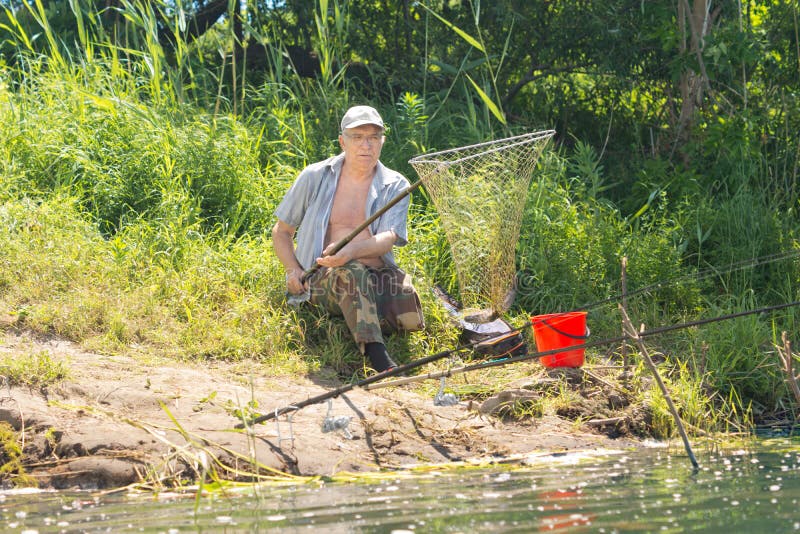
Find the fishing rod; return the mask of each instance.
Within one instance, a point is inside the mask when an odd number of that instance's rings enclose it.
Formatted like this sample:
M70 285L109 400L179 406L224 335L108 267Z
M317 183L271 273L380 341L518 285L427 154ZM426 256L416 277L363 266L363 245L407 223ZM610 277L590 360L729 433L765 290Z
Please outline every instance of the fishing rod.
M385 204L369 217L356 227L347 235L335 243L327 255L334 255L354 239L365 229L372 223L423 184L422 178L412 183ZM297 306L310 299L309 288L303 294L291 294L287 295L287 301L290 305ZM305 270L301 276L300 280L304 283L322 267L319 263L315 263L311 267Z
M459 351L468 349L478 344L479 340L470 344L439 352L390 369L366 378L358 382L345 385L331 391L286 406L271 413L265 414L245 422L236 425L235 428L240 429L255 424L263 422L289 412L298 410L306 406L322 402L340 395L356 388L360 388L372 383L389 377L398 375L415 368L443 358Z
M625 296L632 297L681 282L686 280L693 279L701 280L711 276L732 273L732 272L762 265L766 265L787 259L792 259L800 257L800 250L793 251L785 251L731 263L726 266L722 269L711 267L697 273L691 273L674 277L654 283L626 293ZM615 303L623 296L619 294L577 307L574 311L583 310L588 310L600 307L605 304Z
M628 340L631 336L618 336L609 338L542 351L535 352L513 357L501 358L453 368L447 370L411 377L400 378L396 380L363 386L362 389L371 390L401 385L429 379L448 377L458 374L517 363L571 350L578 350L619 343ZM792 302L709 318L651 329L637 333L640 338L654 336L673 331L722 321L760 313L765 313L800 305L800 300ZM526 329L527 325L514 331L518 332Z
M240 429L269 420L290 412L337 397L356 388L367 389L376 389L383 386L368 386L386 378L399 375L409 370L444 358L453 354L470 348L488 340L484 339L433 354L347 385L299 402L293 403L269 413L236 425L235 428ZM619 336L600 340L521 355L513 357L477 363L459 368L458 372L466 372L506 365L539 358L570 350L576 350L617 343L627 340L629 336ZM786 303L714 317L665 326L643 331L637 334L641 338L650 337L673 331L761 313L766 313L800 305L800 300ZM532 326L531 321L522 326L493 337L500 337L515 333L519 333ZM385 383L385 386L399 385L399 381ZM407 383L411 381L404 378L401 383ZM446 374L435 377L449 376ZM448 372L453 375L454 370Z
M532 322L523 326L483 339L477 340L412 361L366 378L358 382L345 385L325 393L294 403L247 421L237 424L235 428L240 429L272 419L289 412L296 411L304 407L325 401L357 388L363 388L368 385L386 378L403 374L407 371L444 358L456 353L474 348L478 345L485 342L519 333L532 326ZM563 347L550 351L542 352L541 356L553 354L563 351Z

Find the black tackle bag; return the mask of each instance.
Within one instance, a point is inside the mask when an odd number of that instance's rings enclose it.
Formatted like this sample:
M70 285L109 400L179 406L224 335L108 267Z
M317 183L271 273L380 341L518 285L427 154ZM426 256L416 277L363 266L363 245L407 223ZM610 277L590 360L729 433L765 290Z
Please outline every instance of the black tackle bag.
M461 332L459 341L461 345L470 345L474 353L493 359L513 357L528 354L527 345L521 332L514 330L503 318L497 318L484 322L478 322L473 319L465 318L460 304L439 286L434 286L432 290Z

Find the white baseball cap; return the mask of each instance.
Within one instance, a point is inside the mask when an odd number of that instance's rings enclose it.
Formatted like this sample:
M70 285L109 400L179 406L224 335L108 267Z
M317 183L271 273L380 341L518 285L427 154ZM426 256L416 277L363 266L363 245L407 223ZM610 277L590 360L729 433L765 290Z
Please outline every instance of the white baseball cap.
M355 106L348 109L341 121L341 130L343 131L349 128L354 128L362 125L369 124L375 125L381 128L385 128L383 121L379 113L373 107L360 105L362 106Z

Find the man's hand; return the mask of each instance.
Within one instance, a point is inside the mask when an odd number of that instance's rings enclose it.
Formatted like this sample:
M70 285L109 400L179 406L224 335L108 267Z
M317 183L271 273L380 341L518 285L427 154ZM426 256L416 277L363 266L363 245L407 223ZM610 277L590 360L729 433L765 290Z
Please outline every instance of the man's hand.
M349 242L337 252L333 255L333 251L336 247L338 243L331 243L323 250L322 257L316 259L316 263L324 267L333 268L342 266L353 260L358 260L368 265L371 265L370 261L380 261L381 256L385 254L391 250L397 238L396 234L392 231L385 231L365 239L359 239Z
M348 245L335 254L329 255L335 244L332 244L325 248L322 257L316 258L316 263L324 267L332 268L339 267L344 265L353 259L353 255L349 251Z
M302 270L290 269L286 275L287 291L291 294L295 294L295 295L304 293L306 290L305 284L301 281L303 272Z

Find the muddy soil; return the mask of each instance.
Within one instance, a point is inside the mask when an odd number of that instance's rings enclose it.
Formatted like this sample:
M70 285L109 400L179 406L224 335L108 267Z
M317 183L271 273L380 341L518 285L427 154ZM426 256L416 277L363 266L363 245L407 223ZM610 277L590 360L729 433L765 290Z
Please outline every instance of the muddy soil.
M24 450L25 473L40 487L96 489L141 484L155 486L190 480L211 468L224 478L252 480L252 474L319 476L398 469L422 464L509 459L529 454L627 448L637 445L636 433L643 420L617 391L600 383L587 393L585 371L525 382L487 399L463 400L452 406L436 406L430 396L419 394L411 385L365 391L357 388L328 402L308 406L288 417L255 426L250 434L236 429L237 413L265 413L342 386L340 382L320 383L306 377L270 377L257 364L161 361L123 355L108 356L87 352L69 341L37 338L22 332L0 331L0 355L47 353L53 360L67 362L69 379L45 389L4 385L0 394L0 420L13 427ZM508 407L515 403L534 402L559 380L570 381L583 391L578 402L553 414L536 414L518 420L508 417ZM8 476L2 484L14 484L14 476Z

